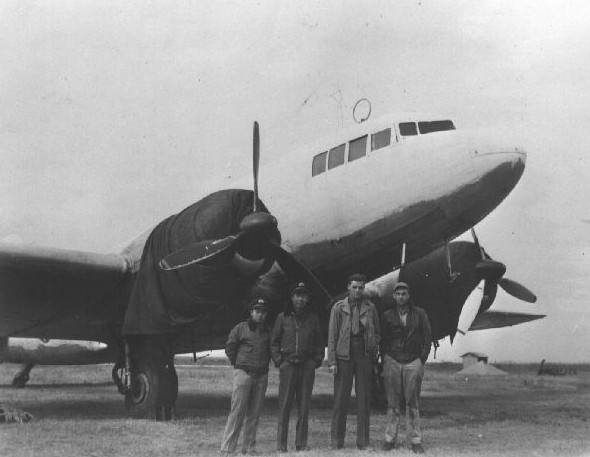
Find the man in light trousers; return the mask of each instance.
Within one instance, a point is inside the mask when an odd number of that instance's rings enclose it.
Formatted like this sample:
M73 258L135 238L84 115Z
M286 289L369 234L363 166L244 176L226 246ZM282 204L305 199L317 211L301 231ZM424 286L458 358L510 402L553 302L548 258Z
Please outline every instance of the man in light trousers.
M382 450L390 450L395 447L402 419L401 412L405 402L407 434L414 453L424 453L419 417L419 400L424 372L424 365L430 352L432 338L427 314L423 309L413 305L410 299L410 292L409 287L406 283L400 282L395 285L393 294L395 302L394 308L384 312L381 322L382 337L381 352L384 361L383 376L388 405L387 412L387 426Z
M250 306L250 316L248 320L237 325L231 331L226 344L226 355L234 367L233 374L233 387L230 411L222 440L221 454L235 454L239 437L245 420L242 448L242 454L258 455L256 448L256 436L260 413L264 400L268 382L268 372L270 360L270 328L266 326L267 305L263 299L255 299Z

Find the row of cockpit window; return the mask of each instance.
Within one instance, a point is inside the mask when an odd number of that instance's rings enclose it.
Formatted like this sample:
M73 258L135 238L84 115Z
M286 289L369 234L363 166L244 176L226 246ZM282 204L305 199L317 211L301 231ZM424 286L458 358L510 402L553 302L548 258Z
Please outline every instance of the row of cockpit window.
M312 164L312 176L315 176L333 168L338 167L346 162L351 162L367 155L368 134L331 149L314 156ZM454 130L455 128L451 120L444 120L442 121L406 122L398 124L399 129L399 133L402 137L448 130ZM370 150L374 151L389 146L391 142L392 128L387 128L371 135ZM345 157L348 149L348 156L346 161Z

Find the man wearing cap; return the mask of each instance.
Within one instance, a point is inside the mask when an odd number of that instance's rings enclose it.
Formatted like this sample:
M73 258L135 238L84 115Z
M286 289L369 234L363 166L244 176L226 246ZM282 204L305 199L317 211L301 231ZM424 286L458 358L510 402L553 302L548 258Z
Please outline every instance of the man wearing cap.
M334 407L331 426L331 447L336 450L343 447L346 428L346 421L353 380L354 379L357 404L357 448L361 450L369 446L370 402L371 377L373 369L373 361L375 357L380 337L380 330L376 308L364 295L366 276L358 274L354 274L349 277L348 286L348 297L336 303L331 310L328 339L328 363L330 372L334 374Z
M406 409L407 436L415 453L424 453L419 421L419 399L424 371L424 365L430 353L432 339L430 327L426 312L412 303L408 284L399 281L394 287L393 297L396 305L384 313L381 321L382 325L382 337L381 352L384 362L383 376L388 406L387 411L387 425L383 450L390 450L395 447L401 422L401 410ZM406 404L404 409L402 403Z
M231 403L231 408L223 436L221 450L222 454L231 454L235 452L239 436L245 419L245 428L243 436L242 453L256 455L256 435L259 418L268 382L268 372L270 360L270 330L265 323L268 309L265 300L258 298L250 302L250 315L248 320L235 326L230 333L226 345L225 351L230 363L234 366L233 375L233 387Z
M271 355L276 367L280 370L279 396L278 400L279 406L277 434L277 448L279 452L287 452L287 441L290 412L295 398L297 399L298 415L295 444L298 451L307 450L308 428L308 416L315 375L315 369L321 366L324 355L324 343L318 317L309 311L310 295L310 290L304 282L297 282L293 287L284 312L278 315L272 332L270 345Z

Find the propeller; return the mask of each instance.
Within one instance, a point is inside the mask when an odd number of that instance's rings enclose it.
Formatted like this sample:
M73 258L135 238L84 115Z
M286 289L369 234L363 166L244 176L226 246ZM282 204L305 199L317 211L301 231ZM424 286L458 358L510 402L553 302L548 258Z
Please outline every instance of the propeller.
M270 258L275 260L287 276L303 280L314 286L315 291L325 299L330 300L331 296L311 271L301 264L289 253L280 246L281 239L276 218L268 213L260 211L261 206L258 193L258 184L260 153L260 141L259 124L255 120L253 128L253 211L240 221L237 235L233 234L221 239L200 241L187 246L168 255L160 261L160 267L166 271L179 269L194 264L209 266L218 265L222 263L231 263L242 271L252 274L261 270L255 266L263 264L265 259Z
M258 194L258 183L260 152L260 145L259 124L255 120L253 130L253 169L254 185L253 212L243 218L239 225L239 232L221 239L200 241L189 245L168 255L160 261L160 267L166 271L178 269L195 264L210 266L231 259L238 250L243 257L251 260L260 260L269 254L268 244L277 245L280 241L280 235L278 231L276 218L268 213L260 212L260 204Z
M479 241L474 229L472 227L471 231L474 242L480 254L481 259L475 267L476 278L479 280L479 284L468 298L463 306L457 327L458 332L464 335L469 329L474 320L479 313L485 311L490 308L493 303L497 293L497 289L498 285L509 294L518 299L531 303L535 303L537 298L528 288L513 280L503 277L506 271L506 266L501 262L493 260L485 251Z
M481 245L473 227L471 231L476 246L480 252L482 260L476 266L476 274L478 278L486 280L486 284L484 288L484 296L487 295L495 297L498 284L506 292L516 298L531 303L535 303L537 298L536 295L523 285L513 280L503 277L506 271L506 267L503 263L493 260L485 251Z

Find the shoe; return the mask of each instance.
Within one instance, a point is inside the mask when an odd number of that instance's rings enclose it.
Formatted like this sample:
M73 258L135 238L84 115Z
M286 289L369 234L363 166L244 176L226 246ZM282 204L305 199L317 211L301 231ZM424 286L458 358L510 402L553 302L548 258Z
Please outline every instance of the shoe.
M330 450L339 450L343 448L343 444L331 444L330 448L332 449Z
M416 444L412 444L412 451L417 454L425 454L425 450L424 449L420 443L414 443Z
M381 446L381 450L384 451L390 451L394 449L395 445L395 443L393 442L384 441Z
M296 446L296 451L311 451L311 447L307 446Z
M277 450L277 452L281 453L285 453L288 452L287 447L279 447Z

